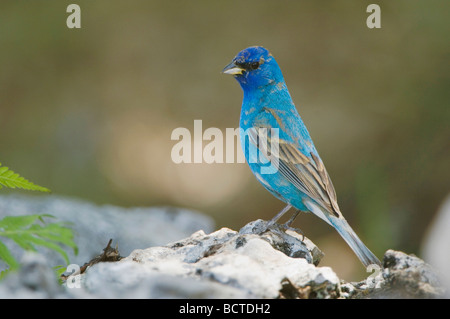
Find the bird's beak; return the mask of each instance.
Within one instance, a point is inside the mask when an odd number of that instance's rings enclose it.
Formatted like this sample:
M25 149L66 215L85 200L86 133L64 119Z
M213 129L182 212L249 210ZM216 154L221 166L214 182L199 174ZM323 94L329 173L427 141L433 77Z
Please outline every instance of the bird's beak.
M222 73L226 74L237 75L241 75L244 71L244 69L238 66L233 62L232 62L226 66L222 71Z

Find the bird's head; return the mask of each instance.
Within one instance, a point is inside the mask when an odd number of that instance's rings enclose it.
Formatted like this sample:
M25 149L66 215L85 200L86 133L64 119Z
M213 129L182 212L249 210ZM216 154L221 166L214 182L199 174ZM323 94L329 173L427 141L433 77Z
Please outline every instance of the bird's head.
M225 67L222 72L226 74L230 74L234 76L240 84L244 91L254 89L258 89L271 84L277 84L284 81L281 71L276 61L266 48L259 46L254 46L245 49L239 52L232 61L232 62Z

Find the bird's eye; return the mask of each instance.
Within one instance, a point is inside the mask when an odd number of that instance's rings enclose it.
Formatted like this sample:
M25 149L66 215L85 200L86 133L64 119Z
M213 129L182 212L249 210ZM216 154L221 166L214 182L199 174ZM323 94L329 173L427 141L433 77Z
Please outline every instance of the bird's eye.
M255 70L256 69L259 67L260 63L258 62L254 62L250 64L251 69Z

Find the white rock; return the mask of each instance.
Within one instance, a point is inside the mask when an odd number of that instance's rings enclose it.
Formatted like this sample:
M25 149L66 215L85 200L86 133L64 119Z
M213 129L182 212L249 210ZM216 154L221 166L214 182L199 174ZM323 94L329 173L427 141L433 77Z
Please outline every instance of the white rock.
M244 234L225 228L209 234L199 231L187 238L167 245L134 251L127 257L118 262L97 264L87 270L84 276L84 288L90 294L102 297L116 297L120 296L139 297L139 293L146 292L145 297L163 298L168 296L167 291L171 291L170 296L177 297L191 298L193 294L211 298L279 298L283 280L288 280L294 285L300 287L309 286L318 295L327 299L330 290L335 295L339 295L339 279L329 267L316 267L303 258L292 258L273 247L282 246L279 242L280 238L277 232L269 232L262 234L248 232ZM297 238L291 239L292 246L304 248L300 243L293 243ZM177 283L176 290L172 284Z

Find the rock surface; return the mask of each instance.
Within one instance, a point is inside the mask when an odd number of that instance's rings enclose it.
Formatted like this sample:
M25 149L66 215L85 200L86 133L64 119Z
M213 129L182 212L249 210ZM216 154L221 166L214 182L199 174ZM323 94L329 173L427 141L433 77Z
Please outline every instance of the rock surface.
M287 242L281 234L270 232L260 235L254 233L238 232L224 228L210 234L199 231L186 239L163 246L134 251L127 257L116 263L110 264L97 264L87 271L82 279L83 285L89 293L98 296L116 297L136 293L136 286L140 286L145 282L141 297L149 298L156 297L219 298L279 298L283 280L299 286L311 286L311 292L326 298L334 297L339 285L339 279L329 267L319 268L308 262L314 260L308 247L295 237L290 238L291 244L284 244L284 252L273 248ZM302 255L302 257L295 258L287 256L285 252L295 255ZM285 234L286 239L292 236Z
M442 284L440 277L432 267L419 258L413 255L408 255L402 252L392 250L388 250L384 255L383 264L383 268L377 276L374 276L372 281L368 280L354 285L354 294L350 296L357 298L364 298L368 297L373 298L438 298L445 296L446 292Z
M419 258L400 252L389 250L384 257L384 268L378 270L366 280L358 283L343 283L330 267L317 267L323 254L311 241L292 230L287 230L276 224L267 230L267 221L257 220L246 225L239 231L223 228L210 233L200 229L181 240L172 241L168 244L149 245L149 248L135 249L126 255L121 251L121 255L126 257L114 262L100 262L88 267L83 273L69 276L64 285L58 284L51 269L48 257L41 254L25 254L19 272L9 274L0 284L0 298L227 298L430 298L443 297L445 293L434 270ZM96 237L99 232L93 232L90 237ZM102 239L100 247L106 246ZM117 237L111 235L117 243Z
M51 195L26 196L10 195L0 195L0 219L6 216L14 216L34 214L50 214L56 219L49 219L48 222L68 222L74 231L75 241L79 249L78 255L74 255L72 249L66 249L71 263L82 265L100 253L112 237L119 246L119 250L123 256L130 254L134 249L160 245L186 237L200 229L210 233L214 228L214 224L211 218L193 211L173 207L131 208L125 208L109 205L97 205L84 201ZM44 255L49 265L53 266L65 264L64 260L57 252L37 246L39 253ZM6 238L0 238L8 246L18 261L22 258L23 250L14 243ZM0 261L0 271L5 269L5 265Z

